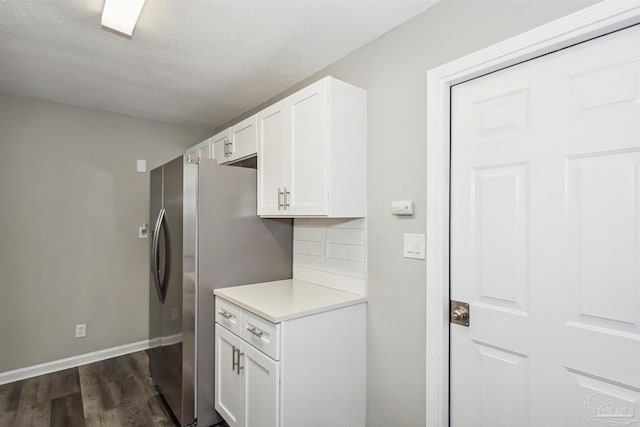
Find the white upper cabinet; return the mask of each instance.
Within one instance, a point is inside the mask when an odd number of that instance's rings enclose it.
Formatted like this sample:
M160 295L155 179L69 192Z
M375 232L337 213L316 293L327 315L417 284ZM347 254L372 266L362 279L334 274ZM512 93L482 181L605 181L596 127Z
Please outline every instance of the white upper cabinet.
M258 215L269 217L365 217L366 210L366 91L331 77L326 77L271 106L257 114L258 164Z
M213 159L213 149L212 145L211 138L209 138L190 148L185 151L185 159L187 163L198 163L204 159Z
M281 101L259 112L257 116L258 140L258 214L268 216L282 215L284 203L284 184L286 180L286 166L287 160L285 143L287 130L285 112L285 102Z
M216 324L215 329L215 408L224 418L231 427L239 427L245 425L244 416L244 395L243 379L240 375L238 351L244 346L243 341L232 333ZM229 365L233 366L229 370Z
M257 153L256 114L232 126L226 130L217 134L212 138L216 160L221 164L229 163L245 159L254 155Z
M226 162L228 158L227 154L228 150L228 143L229 139L228 134L229 129L228 128L223 131L217 134L210 138L213 151L214 155L213 157L217 162L219 164Z

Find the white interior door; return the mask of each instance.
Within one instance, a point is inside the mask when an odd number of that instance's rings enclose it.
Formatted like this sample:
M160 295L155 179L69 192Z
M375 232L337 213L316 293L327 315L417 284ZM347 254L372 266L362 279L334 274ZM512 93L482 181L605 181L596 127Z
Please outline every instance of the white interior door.
M452 426L551 426L640 425L640 27L633 27L452 87L451 214L451 299L470 303L470 326L450 325L450 418Z

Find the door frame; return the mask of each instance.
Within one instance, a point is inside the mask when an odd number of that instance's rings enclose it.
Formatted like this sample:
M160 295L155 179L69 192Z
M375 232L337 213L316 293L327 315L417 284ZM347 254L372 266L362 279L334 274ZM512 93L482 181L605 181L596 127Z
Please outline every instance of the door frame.
M450 201L450 89L454 85L546 54L632 25L640 23L640 1L606 0L479 51L427 71L427 236L426 247L428 258L426 265L426 424L431 427L445 427L449 425L449 277Z

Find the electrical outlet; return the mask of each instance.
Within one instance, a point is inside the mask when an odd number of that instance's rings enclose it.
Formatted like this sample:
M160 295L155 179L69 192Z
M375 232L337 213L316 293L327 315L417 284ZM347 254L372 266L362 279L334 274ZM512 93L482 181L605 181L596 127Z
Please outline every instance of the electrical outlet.
M78 338L85 337L86 335L86 324L77 324L75 328L75 337Z

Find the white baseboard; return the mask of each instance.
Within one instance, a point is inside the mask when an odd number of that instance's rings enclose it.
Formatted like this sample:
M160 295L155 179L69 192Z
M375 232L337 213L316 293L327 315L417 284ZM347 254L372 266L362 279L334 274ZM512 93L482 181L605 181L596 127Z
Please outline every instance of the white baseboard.
M138 351L149 349L149 339L137 342L70 357L49 362L0 373L0 385L29 378L57 371L71 368L83 365Z
M150 339L148 348L153 348L161 346L167 346L175 344L183 341L183 333L173 335L169 336L157 337Z
M170 336L162 337L161 338L161 345L163 346L167 346L179 343L183 341L183 335L184 334L180 333L179 334L175 334Z

